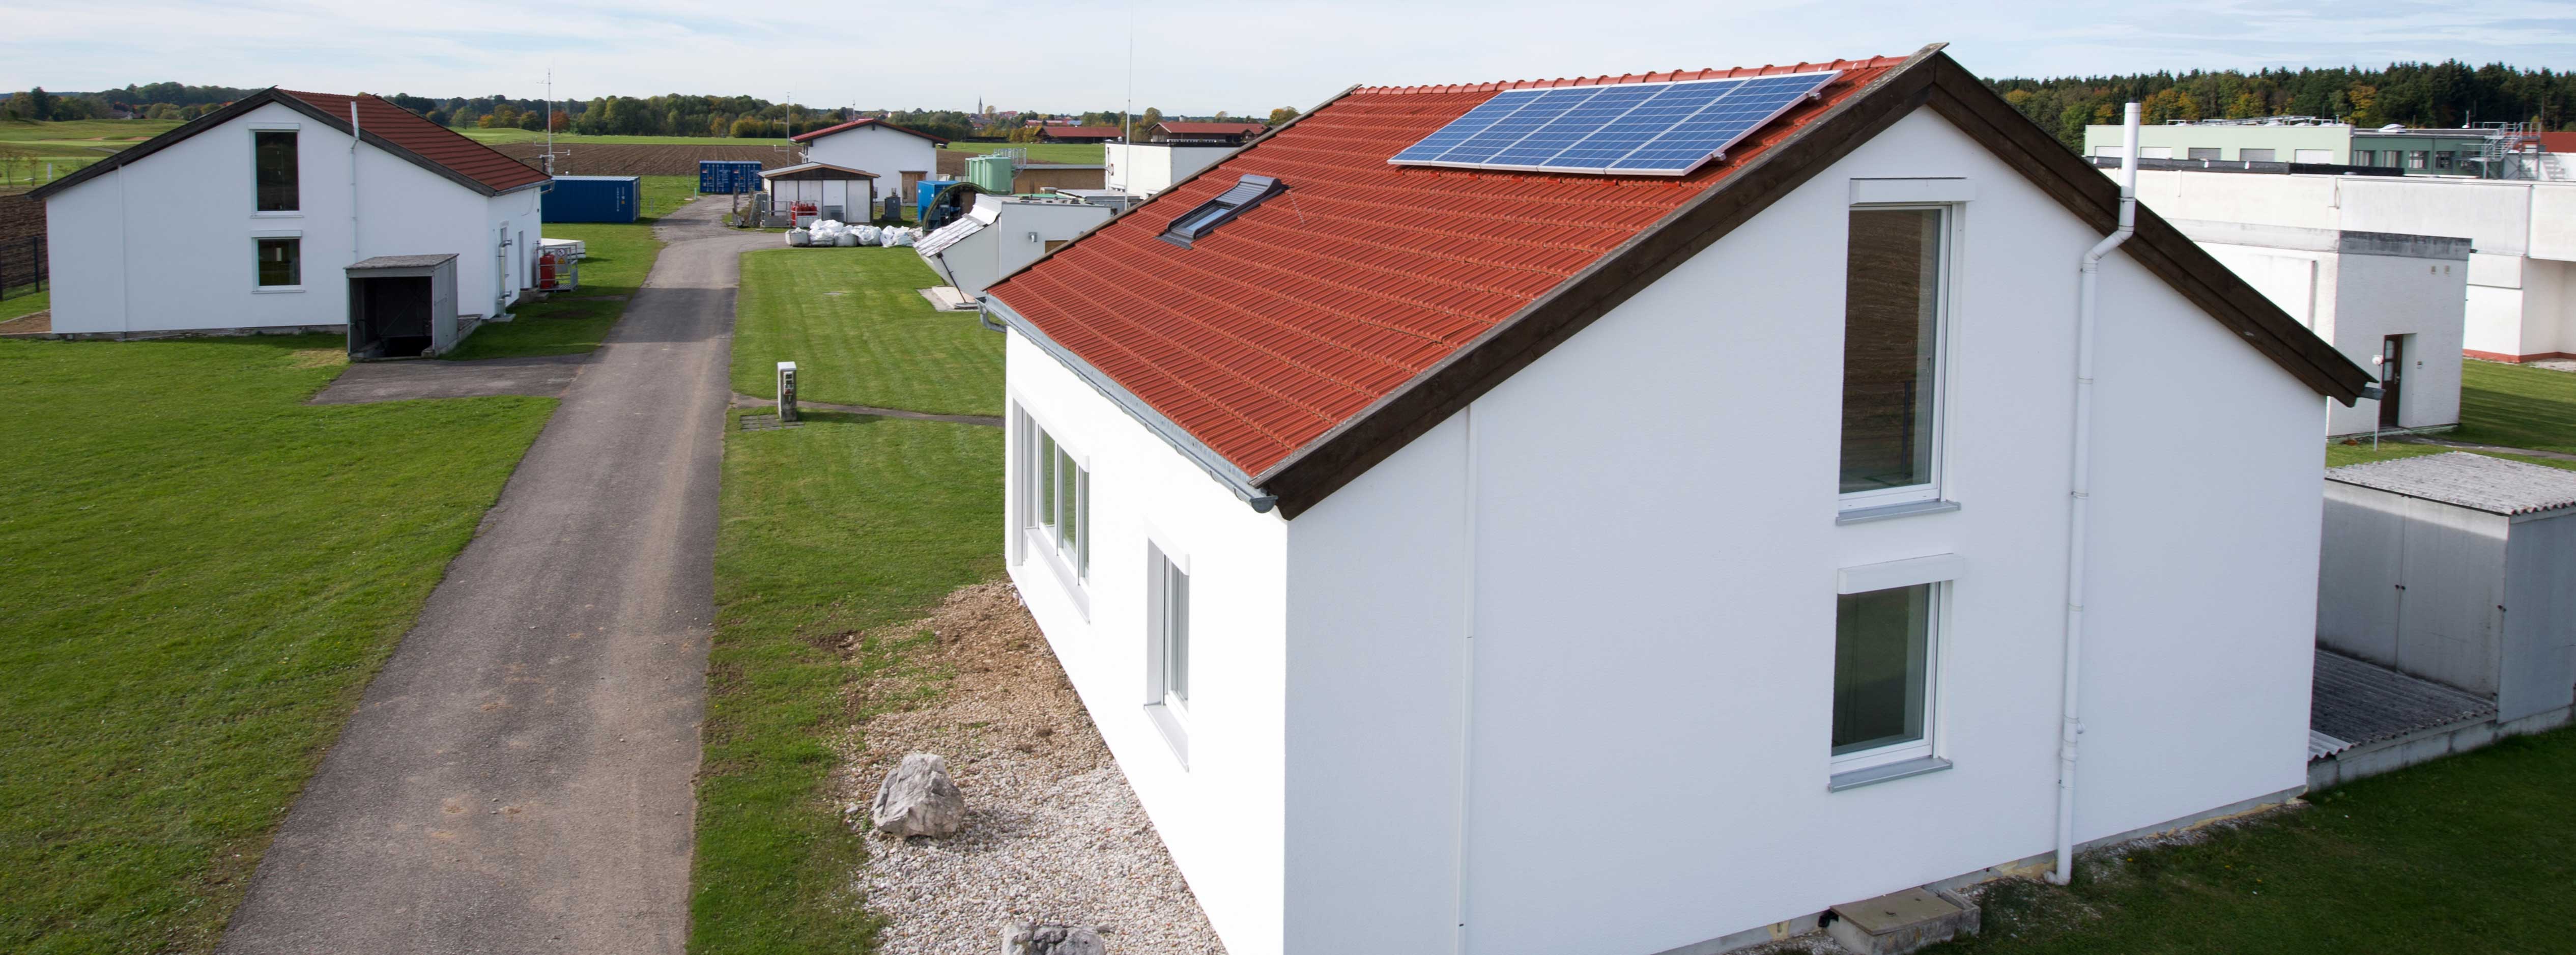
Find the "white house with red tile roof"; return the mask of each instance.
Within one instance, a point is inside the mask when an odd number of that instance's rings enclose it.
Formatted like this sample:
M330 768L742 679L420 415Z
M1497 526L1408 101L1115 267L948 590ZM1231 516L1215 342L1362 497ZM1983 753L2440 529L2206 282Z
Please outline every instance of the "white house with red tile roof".
M2143 208L2132 239L2102 260L2087 453L2078 438L2079 263L2119 220L2119 190L1933 47L1910 56L1743 70L1440 87L1356 88L989 289L987 307L1008 328L1008 571L1231 953L1702 953L1814 927L1832 906L2052 861L2060 843L2091 844L2289 799L2304 785L2319 532L2317 395L2351 402L2369 377ZM1830 80L1703 166L1665 176L1512 171L1396 163L1396 155L1512 90L1618 86L1831 72ZM2147 438L2188 423L2191 448ZM2088 497L2069 495L2077 461L2089 464Z
M937 150L948 142L930 134L919 132L871 116L791 137L805 145L804 160L865 172L876 175L875 195L897 194L907 209L915 204L915 185L925 178L932 178L937 168Z
M214 330L337 330L349 320L347 265L376 256L456 255L456 310L465 315L497 316L533 285L544 173L376 97L296 92L271 88L103 160L32 193L46 203L53 332L112 335Z

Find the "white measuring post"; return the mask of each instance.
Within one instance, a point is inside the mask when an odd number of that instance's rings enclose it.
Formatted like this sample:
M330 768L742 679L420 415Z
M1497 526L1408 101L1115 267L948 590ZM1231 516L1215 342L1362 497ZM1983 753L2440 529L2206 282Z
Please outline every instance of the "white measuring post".
M797 364L792 361L783 361L776 364L777 380L776 390L778 415L782 424L798 420L797 405Z

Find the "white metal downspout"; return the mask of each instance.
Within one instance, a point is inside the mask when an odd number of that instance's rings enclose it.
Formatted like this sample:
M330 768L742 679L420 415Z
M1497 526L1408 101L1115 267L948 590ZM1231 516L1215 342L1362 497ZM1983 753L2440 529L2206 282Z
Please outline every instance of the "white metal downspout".
M2080 686L2089 501L2090 443L2099 267L2101 260L2133 236L2135 225L2135 189L2141 104L2126 104L2117 228L2086 251L2080 263L2077 347L2067 548L2066 611L2063 642L2062 709L2054 870L2048 879L2061 886L2071 882L2075 840L2076 777L2081 733Z
M358 156L361 133L357 103L353 96L350 106L350 116L352 140L349 150L350 209L352 265L363 260L360 255L359 215Z

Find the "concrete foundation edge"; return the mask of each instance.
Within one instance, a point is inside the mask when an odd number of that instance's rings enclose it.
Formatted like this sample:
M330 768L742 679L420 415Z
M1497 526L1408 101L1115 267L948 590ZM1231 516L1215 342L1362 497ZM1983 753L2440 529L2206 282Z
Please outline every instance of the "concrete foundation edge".
M2078 853L2152 837L2167 835L2274 811L2292 805L2311 786L2299 786L2159 823L2083 842L2077 846ZM1658 955L1715 955L1818 931L1823 909L1793 918L1654 953ZM1928 883L1924 888L1948 894L1971 886L2009 877L2037 877L2054 866L2055 854L2053 850Z
M2310 763L2308 789L2314 791L2484 747L2506 737L2541 732L2568 724L2576 708L2563 707L2500 723L2489 721L2466 722L2346 750Z
M116 340L133 341L178 338L250 336L254 335L347 334L347 326L343 324L327 325L273 326L126 332L51 332L18 334L11 337L73 341Z

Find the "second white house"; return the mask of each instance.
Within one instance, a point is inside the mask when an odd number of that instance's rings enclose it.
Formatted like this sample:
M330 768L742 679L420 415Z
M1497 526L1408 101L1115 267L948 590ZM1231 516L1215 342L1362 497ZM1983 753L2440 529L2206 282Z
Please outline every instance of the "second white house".
M987 290L987 306L1008 327L1008 572L1231 953L1708 953L1816 926L1848 903L2067 859L2074 848L2286 800L2305 785L2319 528L2319 394L2349 405L2372 378L1932 48L1907 57L1575 79L1353 89ZM2091 437L2161 433L2191 421L2195 449Z

